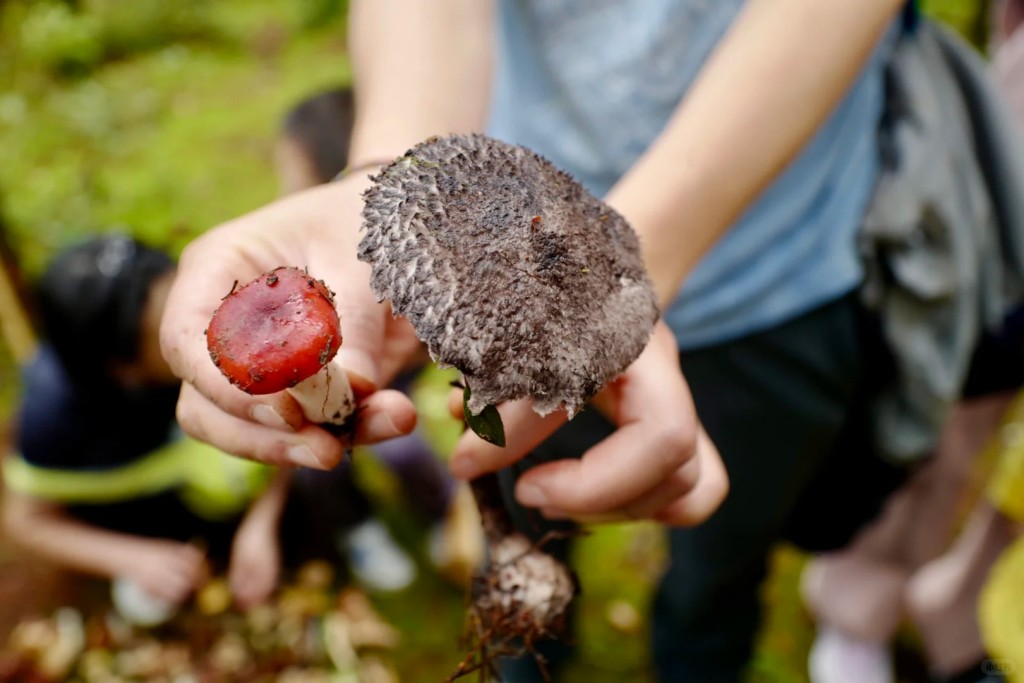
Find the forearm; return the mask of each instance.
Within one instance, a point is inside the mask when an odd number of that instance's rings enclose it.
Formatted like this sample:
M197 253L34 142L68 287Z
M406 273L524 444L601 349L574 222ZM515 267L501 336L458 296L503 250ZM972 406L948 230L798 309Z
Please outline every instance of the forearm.
M106 530L80 522L66 515L60 507L7 491L3 507L4 532L12 541L48 561L82 572L109 578L117 576L123 568L129 565L133 556L145 549L136 537Z
M669 303L699 259L805 145L851 86L891 20L903 5L902 0L873 0L859 3L823 2L816 0L749 0L655 143L611 191L607 200L629 220L641 235L647 264L662 304Z
M357 110L350 155L352 165L393 158L429 136L483 131L489 100L489 84L492 58L493 0L431 0L427 2L400 0L353 0L349 16L350 55L352 60Z
M242 522L243 527L259 526L265 529L277 529L284 511L293 474L289 467L276 470L268 486L250 506Z

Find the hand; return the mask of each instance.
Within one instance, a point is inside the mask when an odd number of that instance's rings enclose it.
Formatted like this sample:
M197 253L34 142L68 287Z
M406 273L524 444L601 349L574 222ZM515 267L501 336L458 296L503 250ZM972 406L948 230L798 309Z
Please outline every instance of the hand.
M192 545L175 541L146 539L133 546L131 556L125 568L119 569L118 574L129 578L135 582L149 595L172 605L181 605L206 579L208 570L203 552Z
M674 338L666 326L659 322L645 352L619 377L612 381L594 401L618 426L618 430L586 452L581 459L566 459L542 464L521 475L516 487L516 498L522 505L538 508L548 518L572 518L585 522L605 522L647 518L673 525L695 525L707 519L722 501L728 490L728 479L716 448L700 426L680 367ZM506 432L506 448L494 447L467 430L456 447L450 463L454 476L466 479L513 464L567 421L564 413L559 412L540 418L525 400L499 406ZM449 406L461 417L461 391L457 405Z
M261 524L248 521L240 526L233 540L228 572L228 578L231 591L237 605L243 610L265 602L275 590L279 581L281 569L281 555L276 526L269 524Z
M372 443L411 432L415 424L415 411L410 401L398 391L377 391L417 345L410 340L411 329L392 320L388 306L378 303L369 286L369 266L356 260L362 191L369 181L356 177L299 193L212 230L194 241L182 254L175 283L169 295L161 327L161 348L172 370L184 380L178 407L178 420L185 431L230 453L273 464L287 464L327 469L337 465L349 440L342 441L315 425L306 422L297 403L285 392L264 396L250 396L230 384L210 361L203 333L215 309L236 281L244 283L282 264L308 268L311 275L324 280L335 293L345 338L337 358L348 370L359 404L352 443Z

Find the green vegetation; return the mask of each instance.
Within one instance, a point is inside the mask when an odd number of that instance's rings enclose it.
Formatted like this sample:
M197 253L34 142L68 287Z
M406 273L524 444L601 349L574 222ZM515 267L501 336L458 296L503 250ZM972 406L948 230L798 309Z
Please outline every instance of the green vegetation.
M950 25L967 38L976 46L983 51L987 45L990 26L990 11L994 4L994 0L921 0L918 4L925 13Z
M5 3L0 14L0 127L4 132L0 153L0 182L14 239L27 271L36 273L49 254L61 245L96 230L124 229L175 251L200 231L270 201L277 193L271 165L274 131L284 110L307 93L348 80L343 27L344 3L308 0L301 2L256 2L233 0L215 3L110 0L84 3L81 12L55 1Z

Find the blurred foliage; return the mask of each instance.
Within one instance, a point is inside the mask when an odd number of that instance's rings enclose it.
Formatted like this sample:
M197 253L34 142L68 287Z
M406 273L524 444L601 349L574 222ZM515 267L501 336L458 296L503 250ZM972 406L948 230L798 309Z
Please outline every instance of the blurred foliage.
M344 34L346 0L64 0L3 0L0 4L0 187L12 242L26 272L33 276L58 248L95 231L126 230L176 254L190 238L219 223L266 203L278 193L272 167L273 139L283 112L305 95L349 79ZM647 527L606 527L581 540L576 554L584 586L580 656L567 679L593 681L646 680L645 610L663 557L662 538ZM435 680L448 671L458 653L453 637L462 611L462 595L425 571L413 590L377 603L407 636L400 663L410 680ZM764 590L770 608L753 669L753 680L774 683L806 681L803 666L812 631L795 590L804 557L785 551L775 556L772 578ZM923 10L956 26L979 46L985 45L987 3L964 0L924 0ZM422 533L405 513L388 473L363 467L385 515L397 527L406 546L422 548ZM443 401L423 406L431 436L445 451L457 436L459 425L445 422ZM17 387L10 357L0 340L0 415L5 414ZM630 607L641 614L640 626L628 629ZM437 374L440 394L446 379Z
M213 41L224 36L217 35L217 27L210 22L204 5L189 3L170 3L157 0L137 0L127 3L110 0L94 0L80 8L71 3L43 0L37 3L17 5L10 11L10 20L19 23L17 48L27 67L40 69L56 77L81 77L87 75L103 63L130 57L177 43Z
M990 30L990 17L994 0L920 0L919 5L924 13L952 26L979 49L984 51L988 43Z
M32 2L14 0L0 4L0 190L4 193L12 239L30 275L60 246L97 230L123 229L175 252L193 236L219 222L268 202L277 192L271 164L274 132L285 109L308 93L348 80L343 27L345 3L337 0L187 2L92 0L79 3L80 7L52 1Z

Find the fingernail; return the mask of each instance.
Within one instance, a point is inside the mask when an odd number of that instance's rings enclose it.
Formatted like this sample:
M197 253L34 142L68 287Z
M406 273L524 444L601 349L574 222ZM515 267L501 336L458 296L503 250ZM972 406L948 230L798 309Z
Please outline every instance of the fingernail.
M380 439L384 439L400 435L400 432L387 412L377 412L368 416L365 422L364 427L365 432L368 437L375 440Z
M293 463L300 466L318 469L323 469L323 465L308 446L304 444L299 444L288 447L287 454L288 459Z
M273 407L263 404L256 404L250 410L250 416L257 422L267 427L281 430L294 431L292 428L284 419Z
M539 487L528 483L524 483L516 486L516 499L523 505L531 507L541 507L547 504L547 497Z

